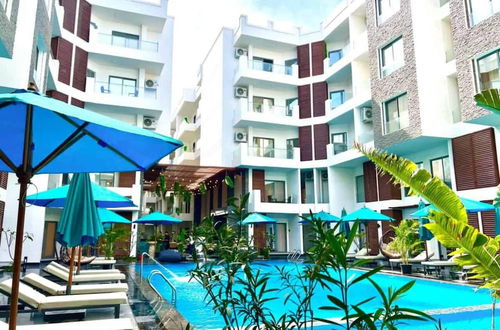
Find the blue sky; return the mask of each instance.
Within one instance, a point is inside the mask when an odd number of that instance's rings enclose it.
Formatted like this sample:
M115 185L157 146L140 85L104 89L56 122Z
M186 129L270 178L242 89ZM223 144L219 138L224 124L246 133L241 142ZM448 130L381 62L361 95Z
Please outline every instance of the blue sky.
M174 34L174 48L173 91L173 106L176 106L182 88L192 85L198 66L220 30L223 26L230 27L237 27L240 14L247 14L250 21L263 24L268 20L274 21L281 25L300 26L306 31L318 30L320 22L329 16L335 7L342 0L169 0L169 15L175 17Z

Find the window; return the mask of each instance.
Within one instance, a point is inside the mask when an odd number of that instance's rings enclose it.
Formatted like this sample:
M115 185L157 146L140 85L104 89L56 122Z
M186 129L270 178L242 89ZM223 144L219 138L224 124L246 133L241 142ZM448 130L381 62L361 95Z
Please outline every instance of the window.
M115 94L127 96L131 96L138 97L137 83L136 79L125 78L113 76L109 76L109 87L108 92L111 94Z
M299 139L297 138L291 138L293 139L288 139L286 140L287 152L287 159L293 159L294 152L294 148L300 147L299 146Z
M115 174L113 173L97 173L95 177L95 179L98 185L105 187L112 187L114 186L114 182Z
M477 60L477 65L479 86L481 90L491 89L496 88L500 88L500 49L496 51Z
M334 154L338 154L346 151L347 149L347 135L346 131L341 133L333 133L331 136L331 141L333 145L334 153Z
M345 91L343 90L337 90L339 91L334 91L330 92L330 104L332 109L333 109L341 105L345 102Z
M477 24L483 20L491 16L500 11L500 0L469 0L469 13L470 25L472 26Z
M380 58L381 77L387 76L398 69L404 65L404 52L403 39L400 37L386 46L381 49Z
M355 177L356 193L356 201L357 203L361 203L365 202L364 180L364 176L362 175Z
M265 185L266 201L269 202L275 202L284 203L285 201L285 181L267 180L265 180Z
M274 71L273 70L273 60L269 59L262 58L258 57L253 57L253 69L270 72Z
M430 161L431 165L431 172L433 176L439 178L446 184L450 187L451 187L451 181L450 166L449 159L448 155L443 157L437 158Z
M34 63L33 78L39 90L43 90L44 86L44 80L46 63L46 52L43 47L43 42L40 36L38 38L38 43L35 50L35 56Z
M331 66L337 62L343 57L343 53L341 49L339 50L328 51L329 65Z
M292 98L286 100L286 116L293 116L293 111L298 105L298 98Z
M139 37L138 35L132 34L116 31L112 31L112 45L114 45L122 47L138 49L139 47Z
M404 196L410 196L409 192L410 190L410 188L408 187L404 187ZM423 162L415 162L415 165L416 163L418 169L424 168L423 167Z
M87 68L87 72L86 76L90 78L95 78L95 71L88 69Z
M399 96L384 103L384 134L392 133L401 129L408 127L409 123L408 110L407 97L406 93Z
M378 24L382 23L390 17L400 9L400 0L376 0L376 4L378 17Z
M274 139L268 138L266 138L254 137L253 140L254 156L261 157L274 157Z
M262 113L263 112L269 112L273 110L274 104L274 99L272 98L268 98L264 97L254 96L253 99L253 111L256 112Z
M288 75L292 75L293 73L292 65L296 65L298 62L296 58L295 59L285 60L285 74Z

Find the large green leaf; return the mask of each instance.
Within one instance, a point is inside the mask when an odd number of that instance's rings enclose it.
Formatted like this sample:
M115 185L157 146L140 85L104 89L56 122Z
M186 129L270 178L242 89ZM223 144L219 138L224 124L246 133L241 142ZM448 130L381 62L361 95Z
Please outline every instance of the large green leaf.
M417 194L421 196L449 217L456 219L464 223L468 220L465 208L456 194L440 179L432 176L427 170L420 168L410 160L378 150L371 150L365 149L361 144L355 144L355 147L377 165L378 169L385 173L392 175L394 181L404 186L410 187L413 194Z
M476 102L477 106L478 106L491 111L497 114L500 114L500 101L499 90L497 89L488 89L490 90L485 90L480 93L475 95L474 98Z

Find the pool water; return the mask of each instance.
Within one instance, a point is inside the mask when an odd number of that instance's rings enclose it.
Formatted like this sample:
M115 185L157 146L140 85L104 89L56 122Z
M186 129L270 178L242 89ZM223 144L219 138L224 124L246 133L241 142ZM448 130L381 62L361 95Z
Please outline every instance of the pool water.
M413 288L398 301L398 305L426 311L492 304L488 290L477 290L470 286L421 279L417 279ZM224 323L221 317L214 313L212 306L207 306L205 299L205 290L195 281L189 281L189 271L194 268L194 264L166 264L168 272L160 269L173 283L177 290L177 300L176 309L197 329L218 329L223 327ZM468 327L467 322L483 322L488 329L491 320L489 311L478 311L466 316L466 312L439 315L435 317L442 319L445 329L463 329ZM282 282L274 266L286 267L287 272L297 272L305 265L289 263L285 261L265 261L254 265L264 272L268 272L271 276L268 284L269 288L282 289ZM376 296L374 300L364 305L365 311L380 306L380 300L376 291L368 281L364 280L353 286L349 295L352 303ZM341 312L321 310L318 308L328 304L327 295L336 294L318 286L315 291L312 303L315 318L330 318L341 317ZM371 278L386 291L388 287L399 288L411 280L405 277L385 274L376 274ZM277 295L279 298L271 301L266 304L277 318L295 307L289 302L285 304L284 299L288 291L284 290ZM158 277L153 283L167 300L170 300L170 291ZM407 327L413 329L434 329L434 324L418 322ZM156 265L144 265L144 277L153 269L159 269ZM355 277L361 275L362 271L353 270L349 275ZM332 329L331 324L327 327L314 327L318 329ZM474 329L483 329L483 327L474 326Z

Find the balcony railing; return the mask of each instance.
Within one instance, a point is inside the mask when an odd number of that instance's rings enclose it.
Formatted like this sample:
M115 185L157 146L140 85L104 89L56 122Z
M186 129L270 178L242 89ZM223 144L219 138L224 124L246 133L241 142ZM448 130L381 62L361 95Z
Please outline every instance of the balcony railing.
M99 42L103 44L132 49L137 49L152 52L158 52L159 48L158 42L147 41L124 37L101 33L99 33L98 36Z
M284 116L289 117L293 116L293 106L271 105L259 103L255 103L249 102L249 108L248 106L249 111L254 112L252 113L269 114L280 116Z
M288 75L292 75L293 71L292 66L269 63L258 60L249 60L249 68L255 70L275 73L280 74Z
M157 90L152 88L141 88L133 86L129 86L120 84L115 84L107 82L102 82L96 81L94 84L94 93L99 94L107 94L119 96L132 97L136 98L157 99Z
M264 148L256 146L248 146L249 156L258 157L270 158L289 159L293 159L294 157L294 153L293 149L288 149L268 148Z
M337 100L329 99L330 105L330 109L334 109L339 107L347 102L353 98L353 93L351 92L345 92L342 100Z

